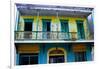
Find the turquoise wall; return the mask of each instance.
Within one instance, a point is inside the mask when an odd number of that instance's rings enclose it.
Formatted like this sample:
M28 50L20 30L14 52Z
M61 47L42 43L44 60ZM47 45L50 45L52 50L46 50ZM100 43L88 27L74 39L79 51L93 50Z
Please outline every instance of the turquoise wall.
M40 51L39 54L39 59L38 63L41 64L47 64L47 53L50 48L55 48L56 47L60 48L64 48L66 52L66 56L67 62L74 62L75 58L74 57L74 52L72 50L72 44L66 44L62 43L64 44L59 43L61 44L56 44L56 45L51 43L47 44L49 43L42 43L44 44L39 44ZM86 53L87 61L91 61L92 59L91 49L91 45L87 44L86 46L87 48ZM16 63L18 66L19 62L19 55L17 52L16 57Z
M70 44L57 44L60 46L55 46L51 44L42 44L44 45L40 45L40 51L39 58L40 56L39 61L40 59L39 63L42 64L47 64L47 53L50 48L58 47L63 48L65 49L67 53L66 52L67 57L66 55L67 62L74 62L75 58L74 57L74 52L72 50L72 45ZM89 45L88 44L86 53L87 61L91 61L92 59L91 50L89 49L91 49ZM43 48L44 48L44 49L43 50Z
M20 64L19 63L19 55L20 54L16 53L16 65Z
M87 45L87 50L86 54L87 58L88 61L92 61L92 57L91 50L92 52L91 48L92 46L91 45Z

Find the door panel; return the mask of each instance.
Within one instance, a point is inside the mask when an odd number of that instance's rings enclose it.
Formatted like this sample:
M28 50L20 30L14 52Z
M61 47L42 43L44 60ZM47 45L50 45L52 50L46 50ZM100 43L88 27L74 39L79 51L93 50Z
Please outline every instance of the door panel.
M25 22L24 25L24 37L25 39L29 39L32 38L32 27L33 23L32 25L33 21L34 20L26 19L23 21Z
M62 32L61 37L63 39L69 39L69 35L68 31L69 33L68 21L66 20L61 20L61 34Z
M47 20L43 20L43 39L50 39L50 33L51 28L50 24L51 26L51 21L46 19Z
M61 56L49 56L49 63L64 63L64 59L65 60L63 55L59 55Z
M32 27L33 23L32 25L33 21L32 19L24 19L24 31L32 31Z
M77 21L77 27L78 35L78 39L84 39L85 37L84 30L83 21Z

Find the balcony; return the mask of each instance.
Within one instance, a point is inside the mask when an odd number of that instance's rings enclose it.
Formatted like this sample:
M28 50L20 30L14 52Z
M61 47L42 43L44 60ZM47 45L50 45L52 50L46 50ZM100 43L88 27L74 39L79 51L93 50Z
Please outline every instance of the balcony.
M93 40L93 36L92 35L88 35L87 39L86 37L83 37L83 35L81 35L76 32L67 32L53 31L49 32L37 31L15 31L15 40L67 40L65 41L70 40L74 40L72 41L79 40Z

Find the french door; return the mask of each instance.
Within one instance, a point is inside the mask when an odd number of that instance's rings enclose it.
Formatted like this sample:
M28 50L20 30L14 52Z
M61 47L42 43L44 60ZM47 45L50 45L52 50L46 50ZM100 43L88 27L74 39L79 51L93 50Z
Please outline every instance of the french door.
M51 21L49 19L45 19L44 21L43 19L42 27L43 25L42 29L43 27L43 39L50 39L50 32L51 28L50 24L51 26Z
M85 37L84 30L83 21L77 21L77 27L78 35L78 39L84 39Z
M23 21L25 22L24 25L24 38L27 39L31 39L32 37L32 29L33 23L32 25L33 21L34 20L26 19Z

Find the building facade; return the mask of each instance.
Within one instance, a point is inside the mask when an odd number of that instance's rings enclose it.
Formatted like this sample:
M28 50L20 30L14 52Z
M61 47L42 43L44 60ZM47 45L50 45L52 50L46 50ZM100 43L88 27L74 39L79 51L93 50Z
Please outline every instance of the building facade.
M83 7L79 7L61 6L43 5L25 4L21 4L17 3L16 6L17 13L16 11L15 27L15 31L14 33L15 37L14 41L15 49L15 64L18 65L26 65L43 64L58 63L77 62L92 61L93 59L94 41L93 18L93 8Z

